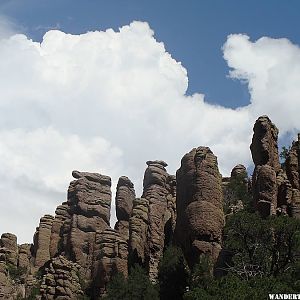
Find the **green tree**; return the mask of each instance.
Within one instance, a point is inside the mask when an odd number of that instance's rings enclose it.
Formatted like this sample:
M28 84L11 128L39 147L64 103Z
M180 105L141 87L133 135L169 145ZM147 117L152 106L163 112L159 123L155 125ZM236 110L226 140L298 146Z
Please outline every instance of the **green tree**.
M266 220L261 218L258 214L253 214L245 212L240 212L233 215L229 218L224 230L225 238L225 246L233 255L232 263L228 269L232 273L237 275L244 279L248 280L256 276L277 276L285 272L289 271L293 264L297 262L297 255L300 250L300 221L286 216L275 217L270 217Z
M135 266L131 268L130 273L126 280L122 274L117 274L111 281L108 285L108 289L106 297L103 299L110 300L158 300L159 296L157 288L150 282L149 278L143 269L139 265L135 265Z
M188 280L189 274L187 266L185 262L183 254L181 249L174 246L171 246L167 248L159 265L159 269L158 278L160 290L160 299L163 300L173 299L174 300L180 300L185 292L188 285Z

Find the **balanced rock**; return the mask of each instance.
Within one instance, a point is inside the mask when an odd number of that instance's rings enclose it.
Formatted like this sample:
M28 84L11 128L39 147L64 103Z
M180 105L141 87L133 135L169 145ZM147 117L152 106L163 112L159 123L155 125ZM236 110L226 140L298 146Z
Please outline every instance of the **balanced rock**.
M210 255L215 262L221 249L222 231L224 225L223 200L221 182L221 176L218 169L217 158L208 147L199 147L194 149L183 157L181 161L181 166L176 175L177 187L177 197L176 204L177 208L176 235L176 240L183 250L185 256L190 267L197 263L200 255L205 254Z

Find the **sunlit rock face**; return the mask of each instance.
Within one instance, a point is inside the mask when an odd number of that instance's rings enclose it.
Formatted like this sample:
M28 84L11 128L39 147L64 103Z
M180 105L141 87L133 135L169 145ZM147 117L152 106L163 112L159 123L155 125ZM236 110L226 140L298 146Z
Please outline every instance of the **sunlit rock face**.
M222 181L218 168L217 158L208 147L199 147L193 149L182 158L181 162L181 166L176 175L177 189L177 195L176 206L177 214L176 229L175 233L177 242L182 248L188 263L191 267L198 262L200 254L207 254L216 262L221 249L222 231L224 225Z

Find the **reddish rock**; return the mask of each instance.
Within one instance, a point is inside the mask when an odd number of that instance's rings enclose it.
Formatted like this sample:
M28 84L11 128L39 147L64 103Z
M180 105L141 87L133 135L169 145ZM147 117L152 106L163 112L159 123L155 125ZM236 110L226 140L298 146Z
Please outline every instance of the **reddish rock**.
M126 278L128 274L128 250L127 241L117 232L110 228L108 228L101 232L96 234L96 242L94 255L95 259L93 270L93 276L94 280L93 285L93 295L94 299L101 297L105 294L107 289L107 285L115 274L122 273Z
M91 276L95 243L96 232L100 232L109 227L111 199L111 181L110 177L94 173L73 171L72 176L78 180L71 181L68 191L68 199L67 203L70 220L67 214L65 214L66 218L62 229L64 238L63 244L66 257L77 263L83 268L83 272L86 280L90 280Z
M56 208L55 214L55 218L54 218L51 230L50 251L50 257L52 258L58 255L63 253L66 246L67 236L69 232L65 229L69 229L71 225L69 225L71 221L69 211L70 208L68 203L64 202ZM66 223L68 223L68 227L67 225Z
M136 197L133 184L127 176L120 177L117 185L116 194L116 198L115 202L116 206L116 214L118 220L115 225L115 230L121 234L127 242L129 239L129 220L132 214L133 202Z
M276 213L277 205L278 186L277 183L277 174L280 170L280 165L279 161L277 140L278 138L278 130L276 127L267 116L261 116L256 121L253 129L254 133L250 147L255 167L252 179L253 199L256 208L262 216L266 217Z
M223 203L223 199L221 183L221 176L218 169L217 158L208 147L200 147L194 149L183 157L181 161L181 166L176 175L177 187L177 198L176 202L177 210L177 218L175 234L177 242L182 248L188 263L192 267L197 262L201 253L208 254L216 261L221 249L222 231L224 224Z
M42 300L55 299L61 299L68 300L79 299L83 298L84 294L80 282L81 281L80 274L80 266L77 264L68 260L63 256L59 256L55 258L52 258L48 263L45 269L45 273L42 278L42 281L40 289L41 298Z
M33 254L34 258L34 265L37 269L38 268L42 267L49 259L50 261L50 241L52 224L54 219L54 217L50 215L46 215L40 219L40 223L38 228L37 226L36 232L34 236Z
M130 238L129 242L130 254L133 262L138 262L144 265L148 271L150 280L155 283L158 273L158 266L165 247L172 239L176 218L175 200L176 194L175 192L176 186L175 178L167 173L166 168L167 164L162 161L147 161L148 166L144 175L143 187L144 187L142 198L134 201L133 213L130 222Z
M276 126L272 123L268 116L260 116L256 121L253 130L254 132L251 145L250 146L252 156L255 166L264 165L268 165L274 168L275 172L279 171L280 167L278 152L278 147L277 143L278 137L278 130Z
M0 244L0 260L12 265L17 266L18 255L18 251L17 238L14 234L10 233L4 233L1 235Z

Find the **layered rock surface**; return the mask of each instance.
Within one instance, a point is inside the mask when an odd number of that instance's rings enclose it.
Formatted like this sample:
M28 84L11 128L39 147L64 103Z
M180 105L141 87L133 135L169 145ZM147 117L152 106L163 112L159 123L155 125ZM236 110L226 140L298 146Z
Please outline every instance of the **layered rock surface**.
M126 278L128 274L128 246L127 242L121 234L110 228L108 228L101 232L97 233L96 238L96 242L94 256L95 258L93 270L93 276L94 280L93 285L93 297L96 298L100 297L104 295L106 291L107 285L115 274L122 273Z
M254 132L251 145L250 147L253 160L255 167L252 178L253 186L253 195L255 207L259 211L261 215L265 217L276 213L277 203L277 184L276 179L277 173L280 169L277 140L278 138L278 130L276 127L267 116L261 116L256 121L253 130Z
M148 166L144 175L143 188L143 193L142 198L134 201L132 216L130 220L130 252L133 262L138 262L143 264L149 272L149 276L151 281L155 282L157 277L159 262L167 242L171 240L173 233L176 220L175 199L176 196L175 189L176 184L173 176L169 175L166 170L167 163L161 161L147 161Z
M255 206L262 216L266 217L270 215L278 214L300 216L300 202L299 179L299 140L293 143L283 167L280 165L279 161L277 141L278 137L278 130L267 116L262 116L257 119L253 129L254 132L251 146L250 147L255 167L252 179L253 187L253 198Z
M182 248L188 263L191 267L198 262L199 255L204 254L209 254L215 262L221 249L222 231L224 224L223 203L223 199L221 183L221 176L218 169L217 158L208 147L199 147L194 149L183 157L181 161L181 166L176 175L177 185L177 198L176 203L177 211L176 238L177 242Z
M292 216L300 219L300 134L298 134L298 139L292 143L292 145L290 149L285 163L286 169L287 178L288 178L290 185L289 191L290 195L289 197L291 200L291 204L290 213Z
M84 294L81 287L80 270L80 266L77 264L70 261L63 256L59 256L52 259L48 262L43 276L41 285L40 289L41 299L45 300L58 299L64 300L71 299L80 299Z
M129 220L132 214L133 205L133 201L134 201L136 197L133 183L132 183L128 177L122 175L119 179L116 190L116 197L115 201L116 209L116 215L118 220L115 225L115 230L120 233L120 235L124 237L127 242L129 239Z

